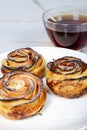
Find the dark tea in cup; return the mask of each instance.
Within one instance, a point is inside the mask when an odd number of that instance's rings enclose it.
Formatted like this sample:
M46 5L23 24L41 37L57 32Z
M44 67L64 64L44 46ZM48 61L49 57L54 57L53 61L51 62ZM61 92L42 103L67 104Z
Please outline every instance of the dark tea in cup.
M56 20L56 22L52 21L50 18L46 18L44 15L44 24L47 32L52 42L55 46L67 48L77 50L84 48L87 44L87 15L83 14L85 13L80 13L75 11L72 13L73 12L63 13L65 12L59 13L58 11L58 16L55 12L53 16ZM50 10L51 12L52 14L52 10Z

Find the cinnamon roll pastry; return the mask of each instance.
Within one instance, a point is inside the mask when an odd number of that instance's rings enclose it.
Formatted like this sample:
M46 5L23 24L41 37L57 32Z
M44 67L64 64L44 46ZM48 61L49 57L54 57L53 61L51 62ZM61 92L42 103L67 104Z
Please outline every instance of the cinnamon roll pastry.
M0 114L6 117L7 118L15 120L22 119L36 114L41 110L45 103L46 99L46 90L41 79L33 74L29 72L19 71L15 71L13 72L7 73L7 74L3 76L0 80Z
M7 74L5 73L10 72L16 70L20 70L32 72L32 73L37 75L41 77L43 77L45 73L45 61L42 55L38 54L37 52L30 48L20 48L22 49L18 49L14 51L13 51L8 54L6 59L3 59L2 64L1 70L3 74Z
M55 60L52 61L54 62L50 62L47 64L46 79L47 84L49 87L53 92L54 93L60 96L66 97L69 98L76 98L81 96L87 93L87 64L81 60L81 59L69 56L66 56L59 59Z

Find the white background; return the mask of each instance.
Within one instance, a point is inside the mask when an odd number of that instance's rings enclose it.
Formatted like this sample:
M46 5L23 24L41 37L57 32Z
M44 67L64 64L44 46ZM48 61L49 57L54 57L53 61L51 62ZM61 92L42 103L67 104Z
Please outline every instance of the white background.
M42 46L53 46L53 45L50 41L47 34L46 33L42 20L42 17L43 11L32 2L32 0L0 0L0 53L17 48L22 47ZM87 5L87 0L39 0L43 5L46 9L47 9L63 5L79 5L77 6Z

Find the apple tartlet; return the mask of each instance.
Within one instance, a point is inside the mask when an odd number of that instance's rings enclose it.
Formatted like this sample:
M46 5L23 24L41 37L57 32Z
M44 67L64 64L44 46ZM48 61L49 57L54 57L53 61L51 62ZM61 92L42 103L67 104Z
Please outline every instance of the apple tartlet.
M43 56L37 53L37 52L30 48L19 48L21 49L17 49L11 52L7 55L7 58L2 60L2 65L1 70L3 74L7 74L5 73L10 72L16 70L20 70L32 72L34 74L38 75L39 77L43 77L45 73L45 67L46 65L45 60Z
M87 64L80 59L75 57L70 56L67 56L63 57L48 63L47 65L46 76L46 80L47 84L54 94L55 93L57 95L69 98L76 98L81 96L87 93Z
M19 71L13 71L15 72L6 73L0 80L0 114L6 117L6 118L16 120L21 119L37 114L43 107L45 103L46 99L46 90L41 79L37 76L29 72Z

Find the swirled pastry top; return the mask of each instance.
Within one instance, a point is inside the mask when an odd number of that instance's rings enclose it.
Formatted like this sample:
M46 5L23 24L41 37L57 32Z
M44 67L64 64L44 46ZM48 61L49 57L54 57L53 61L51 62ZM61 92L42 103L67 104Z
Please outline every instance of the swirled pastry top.
M40 76L41 78L44 74L45 70L45 61L43 57L35 51L33 49L29 48L20 48L22 49L18 49L9 53L7 56L7 59L3 59L2 64L2 69L1 67L2 73L6 74L4 73L9 72L16 70L22 70L29 71L35 74Z
M6 117L8 118L15 119L19 119L23 118L36 114L43 106L45 102L46 98L46 93L42 80L38 77L28 72L20 71L13 71L15 72L8 73L1 78L0 81L0 113Z
M62 75L62 81L64 77L65 80L65 77L70 79L71 78L79 78L85 76L87 76L87 64L80 59L75 57L70 56L66 56L64 57L63 57L59 59L52 61L54 62L49 62L47 65L48 69L54 73L54 74L58 74L59 76L59 78L60 80Z

